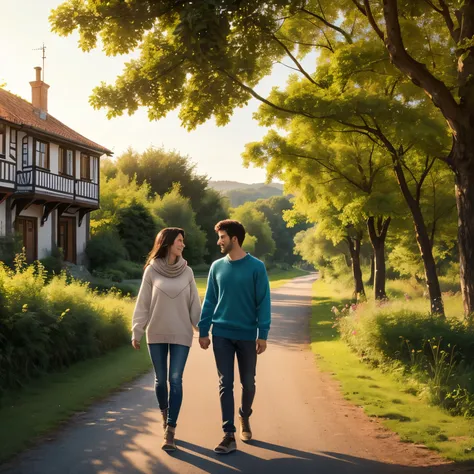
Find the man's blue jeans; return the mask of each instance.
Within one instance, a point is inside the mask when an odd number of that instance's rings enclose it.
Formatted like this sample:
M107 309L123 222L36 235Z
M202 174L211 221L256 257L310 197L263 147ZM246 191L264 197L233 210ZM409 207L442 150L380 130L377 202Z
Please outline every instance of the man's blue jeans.
M183 394L182 378L190 348L187 346L175 344L153 343L155 344L148 344L150 356L155 370L155 390L160 410L168 409L168 417L167 422L169 426L176 427L178 417L182 402ZM169 400L168 397L168 351L170 355L169 370Z
M240 378L242 386L242 393L241 406L239 410L240 417L249 417L252 413L252 406L256 391L255 385L256 365L257 361L256 346L256 341L251 341L233 340L216 336L213 336L213 347L219 378L219 389L223 426L223 432L236 432L234 421L234 395L233 391L234 383L234 366L235 356L237 356Z

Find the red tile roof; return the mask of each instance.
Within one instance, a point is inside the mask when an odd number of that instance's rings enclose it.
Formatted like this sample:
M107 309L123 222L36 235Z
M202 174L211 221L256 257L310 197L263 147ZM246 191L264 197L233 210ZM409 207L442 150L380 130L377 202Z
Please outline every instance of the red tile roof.
M86 138L65 125L48 113L45 120L41 119L39 116L38 110L33 107L31 103L1 88L0 89L0 118L13 124L28 127L43 133L61 138L73 143L96 151L110 155L113 153L110 150Z

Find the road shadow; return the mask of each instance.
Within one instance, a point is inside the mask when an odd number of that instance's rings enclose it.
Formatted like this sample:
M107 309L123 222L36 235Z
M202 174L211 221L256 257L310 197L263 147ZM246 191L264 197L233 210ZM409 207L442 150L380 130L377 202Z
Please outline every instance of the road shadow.
M141 474L161 474L181 472L234 473L256 473L261 472L301 474L327 473L334 474L384 474L427 473L442 474L462 472L461 466L443 465L426 468L403 466L403 459L398 466L332 452L308 452L254 439L246 449L240 441L238 446L243 449L225 456L215 454L211 446L178 439L179 450L172 454L167 454L160 449L161 431L156 403L150 382L152 378L150 373L129 391L115 396L106 403L100 404L86 414L78 417L69 427L57 433L57 438L28 451L10 463L0 467L1 474L110 474L114 473ZM150 444L150 436L157 441ZM168 456L173 456L173 461L169 462Z
M179 441L180 449L172 455L177 459L211 474L270 472L274 474L286 474L290 473L299 474L329 473L334 474L393 474L424 473L443 474L459 472L467 472L464 466L457 466L452 464L427 467L418 467L389 464L342 454L329 452L313 453L294 449L262 441L255 440L249 443L256 448L257 455L242 451L238 451L225 456L215 454L211 449L184 441ZM260 450L265 457L257 456ZM151 473L159 473L157 469Z

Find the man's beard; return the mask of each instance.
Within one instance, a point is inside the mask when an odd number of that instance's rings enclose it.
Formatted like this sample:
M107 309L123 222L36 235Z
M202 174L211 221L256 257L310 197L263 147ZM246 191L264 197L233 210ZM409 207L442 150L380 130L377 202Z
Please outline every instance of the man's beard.
M222 246L221 249L221 253L225 255L226 255L232 251L233 247L233 243L231 242L226 246Z

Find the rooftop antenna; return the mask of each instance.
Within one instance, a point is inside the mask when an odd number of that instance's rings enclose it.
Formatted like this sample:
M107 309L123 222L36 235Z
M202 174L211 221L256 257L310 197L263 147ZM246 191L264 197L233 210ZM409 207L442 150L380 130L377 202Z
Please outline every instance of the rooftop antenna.
M44 82L45 61L46 57L45 55L46 49L46 47L44 43L43 43L42 47L34 49L32 50L37 51L42 51L43 55L42 56L42 81Z

